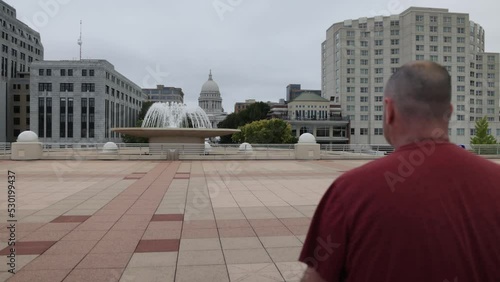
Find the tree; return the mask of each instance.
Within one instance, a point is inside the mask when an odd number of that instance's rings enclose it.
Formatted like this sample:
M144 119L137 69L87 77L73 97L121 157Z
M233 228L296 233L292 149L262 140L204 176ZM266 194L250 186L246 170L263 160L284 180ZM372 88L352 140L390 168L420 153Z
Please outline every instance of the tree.
M246 142L253 144L289 144L294 143L298 140L292 135L291 125L285 121L280 119L275 119L255 121L240 127L241 132L233 134L232 138L233 142L240 143Z
M475 127L476 135L471 138L471 144L477 145L482 144L497 144L495 137L488 133L488 130L489 124L486 117L483 117L483 118L477 121L476 122Z
M141 127L144 119L149 109L153 104L155 102L147 101L142 103L142 106L138 116L138 120L136 122L136 127ZM125 143L148 143L150 139L143 137L137 137L125 134L123 135L122 136L122 141Z
M217 125L219 129L220 128L236 129L240 127L255 121L266 119L268 114L270 110L270 106L266 103L262 102L257 102L252 104L242 111L238 113L234 113L230 114L222 121ZM232 136L231 135L227 136L221 136L221 143L232 143Z
M498 154L497 149L499 148L488 146L480 146L483 145L490 145L497 144L495 137L488 133L489 124L486 117L484 117L476 122L475 127L476 135L471 138L471 144L474 151L479 154Z

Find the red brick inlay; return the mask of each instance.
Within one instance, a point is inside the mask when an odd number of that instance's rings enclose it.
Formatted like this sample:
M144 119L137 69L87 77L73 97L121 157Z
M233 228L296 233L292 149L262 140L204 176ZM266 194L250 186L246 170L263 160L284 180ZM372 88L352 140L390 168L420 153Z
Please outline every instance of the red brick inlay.
M53 223L80 223L84 222L89 218L92 216L61 216L50 222Z
M43 253L56 243L56 241L51 241L29 242L21 242L17 241L15 247L14 246L16 255L39 255ZM10 248L12 247L6 247L0 251L0 255L4 256L10 254Z
M152 217L151 221L183 221L184 219L184 215L182 214L156 214Z
M124 179L140 179L146 175L146 173L132 173L132 174L125 176Z
M162 240L143 240L139 241L139 243L135 251L136 253L159 252L177 252L179 249L180 240L176 239L164 239Z

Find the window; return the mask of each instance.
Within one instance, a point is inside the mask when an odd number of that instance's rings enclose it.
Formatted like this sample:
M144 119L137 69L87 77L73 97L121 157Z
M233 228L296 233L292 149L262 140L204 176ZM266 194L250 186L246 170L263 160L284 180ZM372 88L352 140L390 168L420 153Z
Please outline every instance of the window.
M350 135L355 135L355 128L351 128L350 131Z
M14 125L20 125L20 118L17 117L13 119L14 121Z
M355 87L347 87L346 90L346 92L350 93L354 93L355 91Z
M452 32L452 28L448 26L444 26L446 27L443 27L443 32L446 33L451 33Z
M350 56L356 55L355 54L355 50L348 49L347 51L347 55Z
M436 26L430 26L430 32L438 32L438 27Z
M457 72L464 73L465 73L465 67L463 66L458 66L457 68Z
M457 86L457 91L460 92L464 92L465 90L465 86Z
M368 112L368 106L360 106L360 111L363 112Z
M375 51L375 55L383 55L383 49L376 49Z
M74 91L74 87L73 83L61 83L60 86L60 92L72 92Z
M375 31L374 34L376 37L383 37L384 33L383 31Z
M462 82L466 81L465 80L465 76L457 76L457 81Z
M452 47L450 46L443 46L443 52L451 52L452 51Z
M452 62L452 57L450 56L444 56L443 59L444 62Z
M346 77L346 82L349 83L355 83L355 78L353 77L348 77L347 79Z
M347 105L347 111L355 111L355 106L353 105Z
M368 97L366 96L361 96L360 98L360 102L365 103L363 102L368 102Z
M487 92L487 96L492 97L496 96L495 95L495 91L488 90Z
M424 35L416 35L416 41L422 42L423 40L424 42Z
M375 73L378 74L382 74L383 72L383 68L375 68Z
M82 71L82 76L87 76L87 71L88 70L84 69Z
M361 41L361 46L364 47L368 47L368 41Z
M465 37L457 37L457 43L465 43Z
M465 129L463 128L458 128L456 129L457 135L458 136L464 136L465 134Z
M399 39L391 39L391 45L399 45Z
M430 36L430 42L438 42L438 36Z
M462 34L466 33L465 32L465 28L459 27L457 29L457 33Z
M376 112L382 112L383 110L383 106L375 106L374 109Z
M375 102L382 102L383 100L383 96L375 96Z
M361 65L368 65L368 60L366 59L361 59L360 62ZM360 73L363 74L363 72Z
M61 69L60 72L60 76L66 76L66 70L65 69Z
M73 70L72 69L68 69L68 76L73 76Z
M368 69L361 69L360 72L362 75L368 75Z
M95 70L91 69L89 71L89 76L93 77L95 74Z
M361 56L368 56L369 54L368 50L361 50Z
M383 83L383 77L376 77L375 79L375 83Z
M495 74L493 73L488 73L487 75L488 79L495 79Z
M438 56L436 55L431 55L430 58L431 61L436 62L438 61Z
M44 69L39 69L39 76L44 76Z
M378 59L375 59L375 64L384 64L384 62L382 58Z
M457 53L465 53L465 47L457 47Z
M398 29L393 29L395 30L391 30L391 36L399 36L400 33Z
M377 93L383 93L383 87L375 87L374 91L375 90L374 92Z
M431 46L430 47L430 51L433 52L438 52L438 46L433 45Z
M360 128L360 135L368 135L368 128Z
M391 49L391 55L395 55L399 54L399 49Z
M360 83L363 84L368 84L368 78L360 78Z
M355 31L347 31L346 34L347 37L354 37L355 35Z
M462 56L458 56L457 58L457 62L462 63L466 62L465 61L465 57Z
M375 115L374 117L375 121L382 121L383 119L383 115Z
M368 87L361 87L360 90L361 93L368 93Z
M374 131L374 135L383 135L383 128L375 128Z
M435 23L439 22L438 21L438 17L436 16L430 16L430 22Z
M457 17L457 24L465 24L465 18L463 17Z
M451 43L452 41L452 37L447 37L446 35L443 39L444 42L447 43Z
M397 20L392 20L390 23L391 28L392 27L397 26L399 26L399 21Z
M383 27L383 22L379 21L380 22L375 22L375 28L378 28Z
M457 115L457 120L460 121L464 121L465 120L465 116L463 115Z
M416 22L423 22L424 20L424 16L422 15L416 15Z
M360 115L360 120L363 121L368 121L369 120L369 116L367 115Z
M416 25L416 31L419 32L424 32L424 26L422 25Z
M382 46L383 44L383 40L375 40L375 46Z
M458 105L456 106L457 110L457 111L461 111L461 112L465 111L465 106L463 105Z
M52 70L50 69L46 69L46 76L51 76L52 74Z
M20 113L20 106L14 106L14 113Z
M495 87L495 82L488 82L488 87L493 88Z
M354 102L355 100L355 96L347 96L347 102Z
M416 51L424 51L424 45L416 45Z
M39 83L39 91L46 91L51 92L52 90L52 83Z
M347 62L348 65L354 65L355 63L355 59L348 59Z
M95 92L95 84L93 83L82 83L81 86L81 92Z
M365 28L367 28L367 23L359 23L358 26L360 29Z

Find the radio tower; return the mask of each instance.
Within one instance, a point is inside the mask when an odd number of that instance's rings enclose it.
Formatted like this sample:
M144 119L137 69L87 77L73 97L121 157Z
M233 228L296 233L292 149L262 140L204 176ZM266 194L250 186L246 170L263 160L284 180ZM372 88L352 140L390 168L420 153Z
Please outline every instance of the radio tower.
M83 45L82 36L82 19L80 22L80 36L78 40L78 42L77 42L80 47L80 62L82 59L82 43Z

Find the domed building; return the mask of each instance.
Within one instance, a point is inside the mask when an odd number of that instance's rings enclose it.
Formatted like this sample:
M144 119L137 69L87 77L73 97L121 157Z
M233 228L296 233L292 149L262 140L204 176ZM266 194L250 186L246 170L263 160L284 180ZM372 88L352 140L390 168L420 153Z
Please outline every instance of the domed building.
M210 69L209 77L208 81L203 84L200 95L199 100L199 105L207 114L212 124L212 128L216 128L218 123L223 120L224 120L227 115L224 111L222 104L222 99L218 84L213 80L211 71Z

